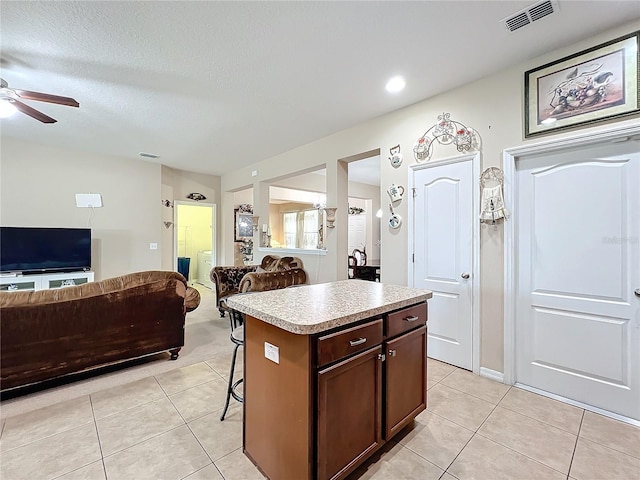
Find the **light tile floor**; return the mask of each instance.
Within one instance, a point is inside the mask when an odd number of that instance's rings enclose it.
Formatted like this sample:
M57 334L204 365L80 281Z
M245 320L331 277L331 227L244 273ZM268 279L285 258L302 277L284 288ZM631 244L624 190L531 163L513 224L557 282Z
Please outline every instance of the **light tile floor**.
M226 368L230 361L229 353L221 353L210 360L8 418L4 422L0 439L0 476L3 480L38 479L191 479L262 479L261 475L242 453L242 407L234 402L224 423L218 419L224 400ZM522 479L631 480L640 479L640 428L516 388L506 386L439 362L428 359L428 375L431 380L428 395L429 408L369 462L355 472L349 479Z
M247 480L264 478L242 453L242 407L233 401L224 423L219 420L230 362L230 349L220 343L207 360L129 381L123 385L113 386L5 418L0 425L0 479L5 480L37 479L104 480L186 479L193 480ZM535 394L476 376L466 371L428 359L428 409L349 478L396 480L406 479L551 480L640 480L640 428ZM207 328L206 322L199 322L198 329Z

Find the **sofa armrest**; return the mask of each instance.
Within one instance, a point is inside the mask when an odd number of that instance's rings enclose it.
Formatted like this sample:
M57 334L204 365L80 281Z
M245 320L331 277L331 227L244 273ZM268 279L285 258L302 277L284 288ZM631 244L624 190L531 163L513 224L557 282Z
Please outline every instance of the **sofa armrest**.
M233 294L238 293L238 288L243 277L248 273L255 272L258 266L256 265L249 266L214 266L210 272L210 279L215 286L216 296L216 300L219 306L221 300L225 297Z

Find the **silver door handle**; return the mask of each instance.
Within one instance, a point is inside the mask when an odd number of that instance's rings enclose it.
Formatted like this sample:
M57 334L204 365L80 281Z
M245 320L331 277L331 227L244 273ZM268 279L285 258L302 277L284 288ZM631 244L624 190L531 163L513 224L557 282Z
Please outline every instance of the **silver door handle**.
M640 297L640 289L636 289L634 292L635 295L639 297Z
M360 345L364 343L366 343L367 339L364 337L362 337L355 340L350 340L349 342L350 346L355 346Z
M465 272L461 274L461 277L464 279L468 279L470 278L470 274Z
M410 317L406 317L402 320L409 322L412 322L417 321L419 317L417 316L408 316Z

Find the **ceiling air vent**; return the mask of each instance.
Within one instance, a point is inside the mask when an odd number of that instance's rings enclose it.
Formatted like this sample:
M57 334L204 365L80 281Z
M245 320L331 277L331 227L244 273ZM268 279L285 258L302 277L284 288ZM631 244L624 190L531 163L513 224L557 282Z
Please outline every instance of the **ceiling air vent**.
M501 21L504 22L507 29L512 32L533 22L558 11L559 9L557 0L545 0L535 4Z

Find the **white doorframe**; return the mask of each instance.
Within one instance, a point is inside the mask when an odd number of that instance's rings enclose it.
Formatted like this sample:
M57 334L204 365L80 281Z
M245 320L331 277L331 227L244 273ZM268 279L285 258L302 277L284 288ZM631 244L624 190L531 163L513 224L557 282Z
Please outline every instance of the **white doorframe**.
M514 185L517 161L524 157L554 152L571 148L580 148L588 145L629 140L632 136L634 141L640 141L640 126L630 125L604 129L594 132L585 133L566 138L547 141L504 150L503 155L504 183L505 206L512 213L516 211L516 203L517 199ZM515 298L517 273L515 269L515 253L514 243L516 238L515 223L512 219L505 221L504 228L504 383L513 386L516 382L515 374L516 370L515 333L515 313L516 305Z
M174 229L173 234L173 259L172 259L174 271L178 271L177 266L177 237L178 215L178 205L185 205L208 206L212 208L212 216L211 220L212 230L212 237L211 241L212 247L212 263L216 264L217 255L216 254L216 204L211 203L207 203L187 201L179 201L177 200L173 202L174 204L174 212L173 225Z
M480 375L480 328L479 324L480 308L479 284L480 280L480 254L479 243L480 237L479 204L480 188L479 184L480 174L480 152L460 156L452 157L437 161L433 161L422 164L410 165L408 172L408 187L407 192L414 192L415 184L415 172L423 169L464 162L471 161L473 174L473 226L472 255L473 261L472 276L472 372ZM407 221L408 241L408 285L414 287L414 264L413 260L414 242L415 203L413 194L407 194L408 204L408 217Z

